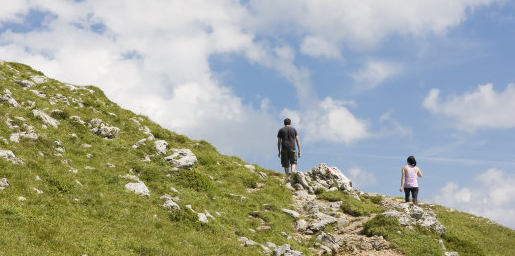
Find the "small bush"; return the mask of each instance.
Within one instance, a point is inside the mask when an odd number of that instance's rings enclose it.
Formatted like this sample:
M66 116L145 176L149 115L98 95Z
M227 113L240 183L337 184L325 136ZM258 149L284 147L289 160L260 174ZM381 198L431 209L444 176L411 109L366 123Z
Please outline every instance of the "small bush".
M382 236L388 238L392 233L396 233L399 230L401 230L401 227L397 219L387 217L383 215L378 215L364 224L364 233L368 236L375 236L373 235Z
M213 190L215 186L212 180L206 175L198 171L194 170L181 170L175 174L175 178L178 183L185 187L191 188L199 192L209 192Z

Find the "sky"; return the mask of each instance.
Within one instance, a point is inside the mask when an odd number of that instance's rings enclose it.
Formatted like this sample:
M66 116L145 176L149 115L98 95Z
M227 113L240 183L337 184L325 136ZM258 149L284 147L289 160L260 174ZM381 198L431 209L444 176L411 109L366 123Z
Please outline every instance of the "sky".
M356 189L393 196L404 196L399 192L401 171L409 155L415 156L424 177L419 180L419 200L436 203L489 218L505 226L515 227L515 120L515 2L506 0L393 0L389 1L357 0L160 0L147 1L128 0L0 0L0 59L27 64L57 80L77 85L94 85L100 87L108 97L122 107L147 116L164 127L193 139L209 141L222 153L241 157L245 161L279 172L283 171L277 156L277 132L283 125L283 119L289 117L300 136L302 153L297 170L307 171L320 163L336 166L352 180Z

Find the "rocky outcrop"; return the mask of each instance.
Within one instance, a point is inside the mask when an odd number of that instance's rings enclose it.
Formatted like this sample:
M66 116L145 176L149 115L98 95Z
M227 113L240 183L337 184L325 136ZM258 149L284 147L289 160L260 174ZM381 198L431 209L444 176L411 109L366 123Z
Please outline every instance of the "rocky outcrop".
M173 154L166 157L165 158L166 161L178 168L184 168L188 169L190 168L196 163L197 159L190 149L172 149L173 153Z
M275 256L299 256L303 255L303 253L299 251L293 250L292 247L288 244L284 244L274 249L273 254Z
M307 172L297 172L292 174L288 180L291 186L297 190L307 190L311 194L313 194L315 190L320 189L328 190L334 187L335 188L350 194L359 199L354 191L352 187L352 181L348 178L336 167L330 167L323 163L321 163Z
M120 130L118 127L113 127L106 123L102 122L102 120L98 118L94 118L89 122L88 126L90 130L90 131L99 136L108 139L112 139L118 137Z
M40 110L32 110L33 114L35 117L39 117L43 122L45 125L49 125L55 128L57 128L60 123L55 119L51 117L44 112Z
M14 107L16 108L20 106L17 101L13 98L11 93L10 90L6 89L4 91L4 95L0 94L0 102L5 101L7 101L8 102L10 107Z
M162 155L166 154L168 143L166 141L162 140L157 140L153 143L155 143L155 146L157 154Z
M418 206L410 203L403 203L396 205L388 211L383 213L386 217L393 218L397 219L401 225L409 229L413 229L413 225L419 224L420 227L425 228L434 232L440 236L444 233L446 228L437 220L436 215L432 210L428 209L425 210Z
M0 150L0 158L3 158L8 160L15 164L21 164L24 162L21 159L17 158L11 150Z

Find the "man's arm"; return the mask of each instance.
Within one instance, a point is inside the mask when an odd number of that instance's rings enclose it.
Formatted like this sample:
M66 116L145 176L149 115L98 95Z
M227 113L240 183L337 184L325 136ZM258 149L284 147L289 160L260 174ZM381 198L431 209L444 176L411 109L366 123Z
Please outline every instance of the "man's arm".
M298 157L301 157L301 150L300 141L297 135L296 138L296 142L298 150Z
M280 159L281 155L281 138L278 137L278 141L277 145L278 149L278 156Z

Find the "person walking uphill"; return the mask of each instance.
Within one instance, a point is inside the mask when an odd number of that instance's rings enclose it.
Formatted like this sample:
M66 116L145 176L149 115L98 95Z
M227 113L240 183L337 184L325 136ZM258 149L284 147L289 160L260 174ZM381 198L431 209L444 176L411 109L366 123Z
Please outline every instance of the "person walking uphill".
M300 159L301 155L300 140L299 140L297 132L295 128L291 127L291 121L288 117L284 121L284 127L279 130L277 135L278 141L277 145L278 149L278 156L281 160L282 167L283 167L287 176L289 176L289 168L291 164L291 173L295 172L295 170L297 163L297 154ZM297 146L298 151L296 153L295 142Z
M422 174L420 170L416 165L416 159L412 156L407 157L407 165L402 168L402 172L400 192L404 189L405 195L405 201L409 203L410 192L413 199L413 203L417 205L417 198L419 189L418 187L417 176L422 178Z

